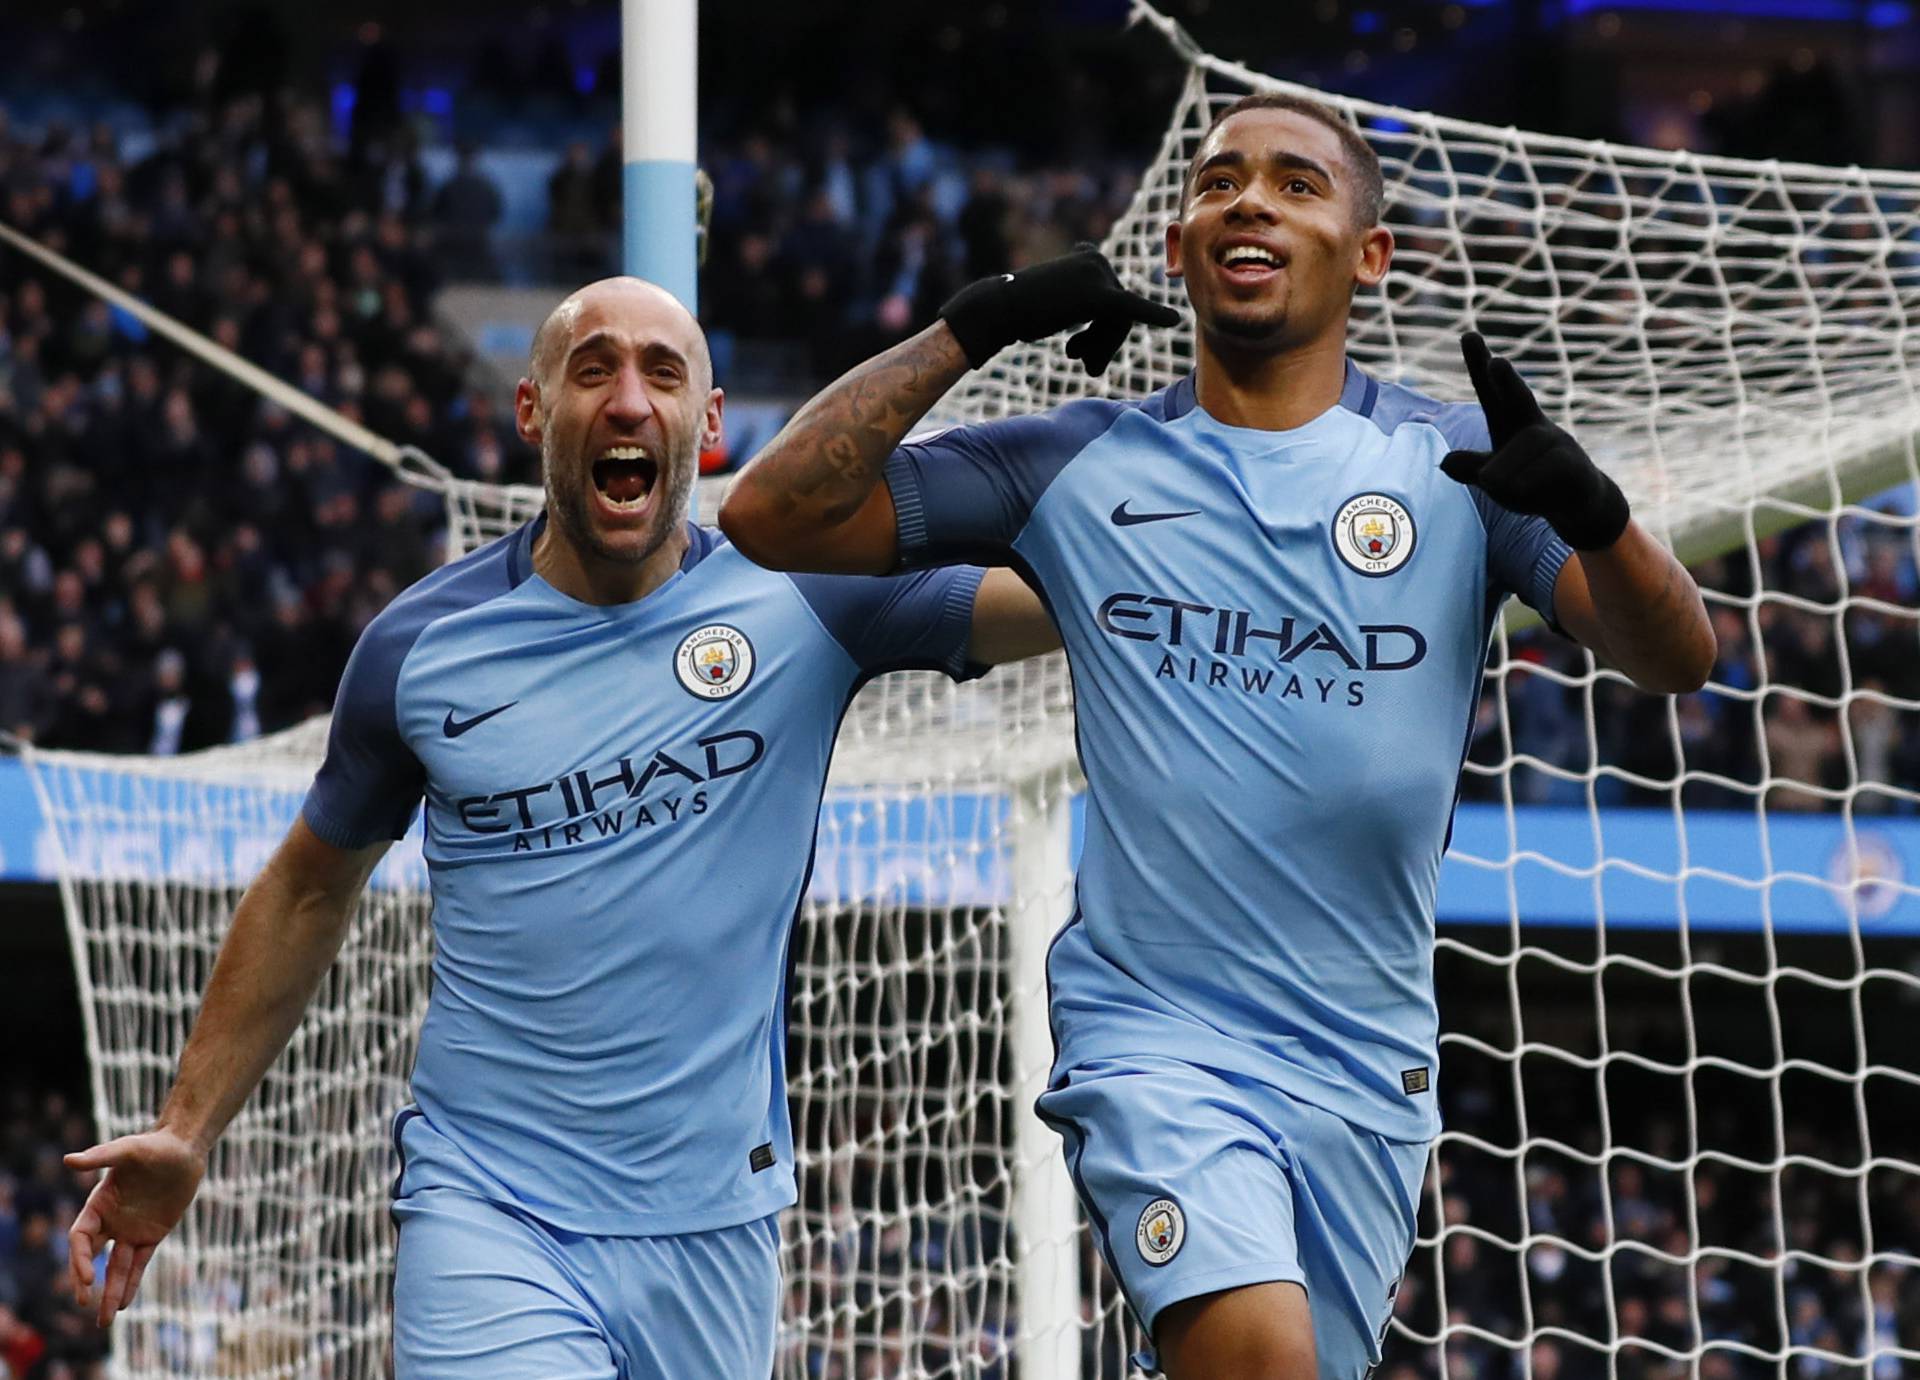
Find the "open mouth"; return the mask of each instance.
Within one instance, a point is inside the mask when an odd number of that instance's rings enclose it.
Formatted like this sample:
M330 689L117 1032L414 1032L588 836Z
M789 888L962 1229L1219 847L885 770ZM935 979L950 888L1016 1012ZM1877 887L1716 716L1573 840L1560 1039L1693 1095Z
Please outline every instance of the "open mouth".
M1263 246L1251 244L1229 245L1218 254L1217 261L1229 277L1235 279L1256 280L1278 272L1287 263L1284 255Z
M637 510L645 506L658 476L658 464L642 447L621 447L610 450L592 464L592 476L595 487L609 506L617 510Z

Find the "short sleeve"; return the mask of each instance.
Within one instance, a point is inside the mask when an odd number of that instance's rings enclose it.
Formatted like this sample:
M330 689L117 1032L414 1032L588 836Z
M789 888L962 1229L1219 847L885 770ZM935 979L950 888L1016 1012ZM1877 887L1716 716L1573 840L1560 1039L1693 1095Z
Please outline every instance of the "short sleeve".
M1554 627L1559 626L1554 607L1554 592L1561 569L1572 555L1571 549L1542 517L1514 513L1487 498L1481 505L1487 528L1489 574L1497 592L1516 594Z
M1517 595L1557 629L1553 598L1559 573L1573 551L1542 517L1511 512L1477 487L1467 485L1486 530L1489 597L1495 603L1508 594ZM1475 404L1451 404L1433 419L1453 449L1483 450L1490 447L1490 438L1482 410Z
M377 618L361 637L349 659L336 698L325 756L303 805L302 816L317 836L339 848L354 849L405 835L425 788L425 769L400 735L396 712L396 691L401 662L413 641Z
M794 575L789 577L826 630L849 654L864 678L893 670L936 669L959 681L983 674L985 667L968 662L973 604L985 571L972 566L948 566L922 572L880 577L817 575Z
M891 455L884 473L894 503L900 563L906 569L960 562L1003 564L1049 485L1075 455L1111 426L1127 404L1104 400L1080 400L1041 414L953 428L908 441Z

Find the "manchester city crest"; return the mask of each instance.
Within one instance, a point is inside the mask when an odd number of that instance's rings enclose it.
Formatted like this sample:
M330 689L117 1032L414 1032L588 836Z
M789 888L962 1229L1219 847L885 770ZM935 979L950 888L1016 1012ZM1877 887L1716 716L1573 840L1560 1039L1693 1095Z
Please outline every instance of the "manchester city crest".
M1331 532L1332 543L1343 562L1356 571L1370 577L1387 575L1403 566L1413 553L1417 534L1410 512L1396 500L1380 493L1364 493L1348 500L1335 516Z
M1164 1265L1176 1256L1184 1242L1185 1230L1184 1215L1178 1204L1169 1197L1151 1201L1141 1214L1136 1231L1137 1246L1143 1259L1155 1266Z
M730 697L745 688L753 673L755 659L752 644L742 632L730 625L709 625L691 632L679 645L674 656L674 668L679 681L689 692L702 699L715 700Z

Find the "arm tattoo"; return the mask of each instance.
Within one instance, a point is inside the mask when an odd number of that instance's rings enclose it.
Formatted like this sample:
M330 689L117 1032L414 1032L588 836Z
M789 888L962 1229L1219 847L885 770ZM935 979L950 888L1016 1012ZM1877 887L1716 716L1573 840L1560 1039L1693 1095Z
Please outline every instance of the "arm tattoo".
M967 369L966 359L945 327L937 325L851 370L799 411L755 460L746 473L777 505L783 516L836 521L857 509L878 482L886 459L914 425Z

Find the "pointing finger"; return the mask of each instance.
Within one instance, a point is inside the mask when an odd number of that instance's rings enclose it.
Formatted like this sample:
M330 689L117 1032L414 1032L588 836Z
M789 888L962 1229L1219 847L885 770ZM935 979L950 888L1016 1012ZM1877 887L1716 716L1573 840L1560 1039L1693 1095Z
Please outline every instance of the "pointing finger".
M1545 423L1547 419L1533 392L1510 361L1503 356L1493 360L1493 379L1502 399L1503 418L1509 425L1522 426Z
M1484 339L1478 332L1468 332L1461 337L1461 349L1476 396L1491 422L1497 401L1490 374L1491 352Z
M1179 325L1183 315L1176 309L1131 291L1122 291L1115 305L1127 314L1129 319L1151 327L1168 328Z

